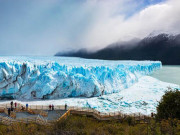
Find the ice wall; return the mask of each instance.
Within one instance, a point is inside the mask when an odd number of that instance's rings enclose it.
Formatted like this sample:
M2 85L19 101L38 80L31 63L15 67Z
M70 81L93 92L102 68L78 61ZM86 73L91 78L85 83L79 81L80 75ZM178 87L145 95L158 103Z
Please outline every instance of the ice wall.
M141 76L147 75L160 68L162 63L158 61L115 61L93 60L89 60L80 58L56 57L14 57L10 56L8 57L0 57L0 98L31 99L49 99L71 97L91 97L109 94L112 93L116 93L131 86L138 81Z

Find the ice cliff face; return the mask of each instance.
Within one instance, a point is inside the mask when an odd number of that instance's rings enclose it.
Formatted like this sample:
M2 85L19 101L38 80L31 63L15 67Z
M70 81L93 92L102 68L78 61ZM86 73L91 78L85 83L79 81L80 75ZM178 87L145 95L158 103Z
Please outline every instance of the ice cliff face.
M91 97L103 95L120 92L120 91L133 85L142 76L147 75L151 73L155 70L161 68L161 62L157 61L114 61L92 60L82 59L80 58L54 57L0 57L0 98L31 99L49 99L69 97Z

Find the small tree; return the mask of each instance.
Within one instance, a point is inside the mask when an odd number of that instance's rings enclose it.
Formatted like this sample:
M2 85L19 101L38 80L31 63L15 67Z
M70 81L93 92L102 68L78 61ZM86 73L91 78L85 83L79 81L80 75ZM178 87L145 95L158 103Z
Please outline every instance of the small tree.
M180 91L176 90L169 89L169 90L165 92L165 96L164 94L163 96L157 107L157 118L160 119L166 119L170 118L173 119L175 118L180 119Z

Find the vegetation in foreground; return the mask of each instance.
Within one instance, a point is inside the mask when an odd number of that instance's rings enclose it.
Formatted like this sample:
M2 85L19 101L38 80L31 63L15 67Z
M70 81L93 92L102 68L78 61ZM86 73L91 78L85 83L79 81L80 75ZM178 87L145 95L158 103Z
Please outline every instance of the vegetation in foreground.
M17 123L10 126L8 126L0 124L0 134L5 135L33 135L31 134L42 135L46 134L53 135L89 135L110 135L108 134L117 135L180 135L180 120L179 116L180 106L179 108L180 102L180 91L176 90L175 92L171 90L166 92L159 104L157 108L157 114L155 118L150 118L146 121L141 124L133 119L132 117L127 117L126 119L122 120L100 121L96 120L95 118L84 116L75 115L71 115L67 118L60 121L56 122L49 126L44 126L33 123L27 124Z
M48 134L51 135L103 135L110 135L108 134L117 135L148 135L146 134L153 135L180 135L180 121L178 120L174 120L172 121L176 121L176 126L172 126L171 123L172 120L163 120L160 122L158 122L153 119L150 120L148 124L144 123L145 124L134 124L134 121L130 118L128 118L122 122L122 121L113 120L111 121L99 121L91 117L74 115L70 115L68 118L61 121L57 122L50 126L46 126L38 125L34 123L28 124L17 123L10 126L2 125L1 123L0 128L0 134L5 135L33 135L31 134L40 135Z
M167 118L175 119L175 118L180 120L180 91L178 90L173 91L170 87L169 90L165 92L165 93L162 98L157 107L157 118L161 120L162 119L169 119Z

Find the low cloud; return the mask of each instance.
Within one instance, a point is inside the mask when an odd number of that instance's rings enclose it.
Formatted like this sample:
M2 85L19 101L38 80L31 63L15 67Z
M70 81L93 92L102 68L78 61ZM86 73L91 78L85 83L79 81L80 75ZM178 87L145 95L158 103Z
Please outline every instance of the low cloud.
M103 13L99 15L97 20L92 27L90 27L88 32L84 39L84 44L91 45L94 47L102 48L103 47L114 42L123 41L129 40L135 38L142 38L149 35L151 33L155 34L162 33L169 33L171 34L176 33L180 33L180 25L179 27L180 20L179 16L180 12L180 1L178 0L171 0L157 4L149 6L145 8L133 15L127 18L126 18L124 14L116 15L117 16L112 16L113 13L107 13L105 16ZM114 9L113 5L111 8ZM114 11L112 10L107 10L110 11Z
M14 2L6 0L2 0L0 3L0 19L1 17L0 26L0 55L53 55L57 52L83 48L96 49L102 48L114 42L130 40L134 38L142 38L152 33L158 34L163 32L168 33L180 33L180 20L179 16L180 12L180 0L168 0L154 3L155 0L144 1L140 0L84 0L80 1L66 0L47 0L42 2L41 0L34 0L30 1L18 0Z

